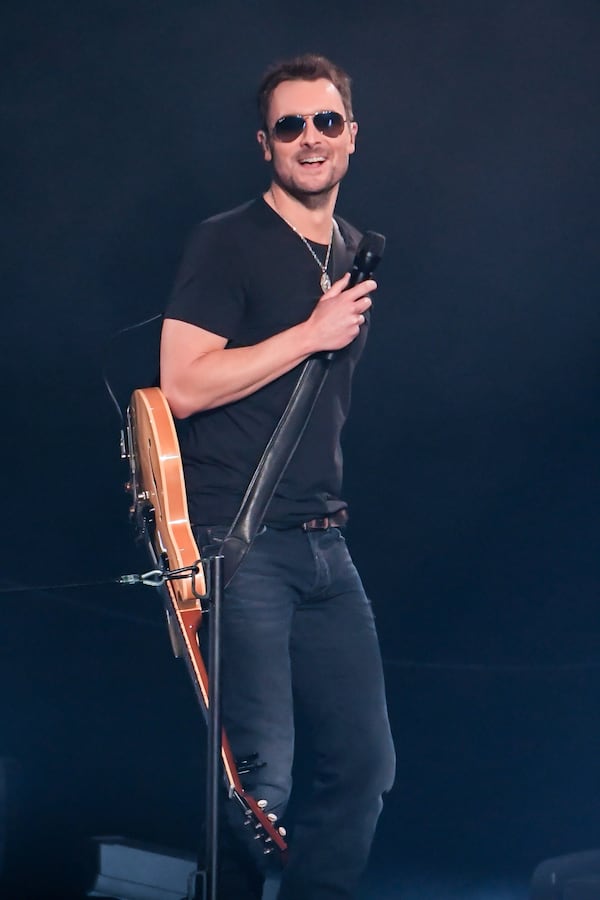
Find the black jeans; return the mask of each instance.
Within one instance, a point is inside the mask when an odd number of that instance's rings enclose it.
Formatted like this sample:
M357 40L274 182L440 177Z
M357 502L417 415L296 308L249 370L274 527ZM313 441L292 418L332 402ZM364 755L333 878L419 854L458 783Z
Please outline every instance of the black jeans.
M332 527L326 530L305 532L300 528L281 529L263 528L226 591L222 614L222 671L223 723L237 759L256 753L265 765L244 778L244 788L286 824L285 815L291 791L296 725L301 722L312 765L307 779L308 791L294 807L293 833L287 862L282 875L278 900L349 900L356 896L358 881L366 865L382 803L382 795L392 787L395 759L387 713L381 659L371 607L340 530ZM223 538L226 528L196 527L196 537L200 546ZM258 897L255 879L246 896ZM234 900L245 898L239 890Z

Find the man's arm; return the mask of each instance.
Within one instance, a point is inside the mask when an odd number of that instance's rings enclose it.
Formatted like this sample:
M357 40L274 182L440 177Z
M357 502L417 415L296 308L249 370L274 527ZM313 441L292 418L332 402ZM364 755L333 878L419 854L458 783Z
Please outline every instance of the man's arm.
M249 395L287 372L316 352L342 349L355 339L364 320L364 314L372 304L369 296L376 288L376 282L368 280L344 291L350 277L346 275L324 294L307 320L252 346L226 349L227 339L192 324L173 319L165 319L161 339L161 387L176 418L185 418L194 413L230 403Z

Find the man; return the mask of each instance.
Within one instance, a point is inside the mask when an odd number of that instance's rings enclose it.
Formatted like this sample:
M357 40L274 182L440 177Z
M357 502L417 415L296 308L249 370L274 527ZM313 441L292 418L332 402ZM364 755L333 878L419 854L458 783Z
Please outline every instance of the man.
M273 66L264 76L258 95L261 126L257 136L265 161L271 165L271 183L262 198L200 224L189 242L165 317L161 345L161 385L175 416L185 420L181 438L190 513L199 547L222 540L236 514L257 463L285 407L305 360L317 352L336 351L324 386L301 441L276 490L254 544L228 586L223 607L223 722L238 760L258 753L259 764L243 782L272 819L284 817L291 790L296 727L301 727L310 789L295 809L288 860L281 877L279 900L350 900L366 863L384 794L393 781L394 756L385 703L381 662L370 604L346 548L341 529L348 515L341 493L342 461L339 436L348 412L352 374L366 338L373 279L348 288L348 273L328 286L333 264L347 273L361 235L334 213L339 186L354 150L358 127L352 116L349 76L324 57L308 55ZM264 878L232 827L221 848L220 896L225 900L259 900Z

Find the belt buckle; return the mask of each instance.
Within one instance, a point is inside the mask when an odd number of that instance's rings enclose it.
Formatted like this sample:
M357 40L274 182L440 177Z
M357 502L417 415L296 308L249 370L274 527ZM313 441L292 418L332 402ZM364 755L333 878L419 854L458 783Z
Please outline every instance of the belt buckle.
M302 530L306 532L314 531L319 530L325 530L329 527L330 521L329 517L316 517L301 524Z
M343 508L330 516L316 517L301 524L302 530L306 532L321 530L327 530L332 527L341 527L347 522L347 510Z

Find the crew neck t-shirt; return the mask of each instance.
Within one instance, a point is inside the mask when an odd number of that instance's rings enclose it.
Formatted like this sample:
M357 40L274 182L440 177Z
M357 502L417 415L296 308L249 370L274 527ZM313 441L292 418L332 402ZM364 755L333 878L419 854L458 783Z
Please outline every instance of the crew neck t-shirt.
M307 319L321 296L320 268L300 238L261 197L199 224L188 241L164 317L185 321L226 338L228 348L254 345ZM184 470L191 524L232 524L255 469L287 403L302 370L303 363L247 397L233 403L193 415L177 423ZM335 355L305 431L267 509L264 522L275 527L291 527L309 519L329 515L347 506L342 497L342 463L341 434L350 406L352 376L366 339L368 321L356 339ZM336 215L345 248L334 243L330 270L337 278L350 269L361 234ZM322 260L327 248L314 244L313 249Z

